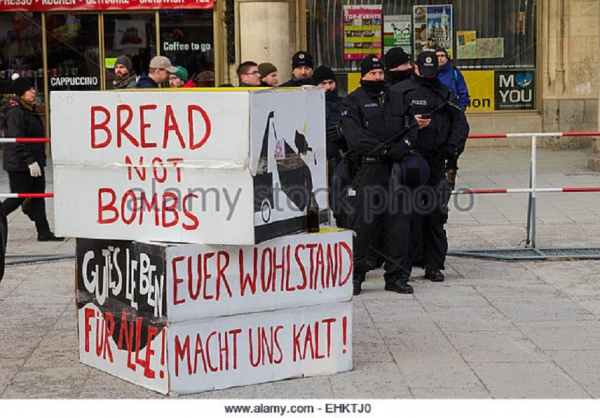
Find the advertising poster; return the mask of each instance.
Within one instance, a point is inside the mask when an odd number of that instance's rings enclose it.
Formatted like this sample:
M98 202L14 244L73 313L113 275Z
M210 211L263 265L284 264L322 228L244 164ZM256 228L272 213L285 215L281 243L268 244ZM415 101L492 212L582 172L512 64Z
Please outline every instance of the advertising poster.
M462 74L468 87L470 98L470 103L467 109L470 112L493 111L495 102L494 77L494 70L475 71L463 70Z
M504 57L504 38L477 38L476 41L476 59L500 58Z
M476 31L458 31L456 36L457 38L457 46L456 59L476 59Z
M495 110L527 110L535 108L535 73L532 71L495 71Z
M144 48L147 46L146 31L146 25L144 20L115 20L114 49Z
M382 37L381 33L382 27L382 5L375 5L371 6L343 6L344 30L344 60L361 60L369 54L375 54L381 57L382 47Z
M421 51L433 51L438 47L446 48L449 57L453 57L452 39L453 35L452 12L452 5L440 5L432 6L418 5L413 7L414 46L414 55L418 55Z
M396 47L401 47L410 55L412 50L411 43L411 31L412 33L411 19L411 15L393 15L384 17L384 55L390 49Z

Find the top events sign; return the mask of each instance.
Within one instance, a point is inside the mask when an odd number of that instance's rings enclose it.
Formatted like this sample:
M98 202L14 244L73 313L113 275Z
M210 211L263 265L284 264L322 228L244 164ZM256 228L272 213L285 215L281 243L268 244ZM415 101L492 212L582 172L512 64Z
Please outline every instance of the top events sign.
M58 11L94 11L117 10L144 10L167 9L212 9L214 6L214 0L0 0L0 12L33 11L49 11L53 12Z

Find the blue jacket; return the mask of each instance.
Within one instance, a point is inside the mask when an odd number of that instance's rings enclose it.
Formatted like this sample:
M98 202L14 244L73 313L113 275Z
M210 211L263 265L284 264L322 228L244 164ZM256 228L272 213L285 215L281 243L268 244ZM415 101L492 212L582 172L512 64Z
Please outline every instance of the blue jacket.
M448 64L438 69L438 79L445 85L451 88L458 104L465 110L469 104L469 99L470 99L467 86L462 73L451 65Z
M143 73L140 77L138 81L137 80L136 88L159 88L158 84L145 73Z

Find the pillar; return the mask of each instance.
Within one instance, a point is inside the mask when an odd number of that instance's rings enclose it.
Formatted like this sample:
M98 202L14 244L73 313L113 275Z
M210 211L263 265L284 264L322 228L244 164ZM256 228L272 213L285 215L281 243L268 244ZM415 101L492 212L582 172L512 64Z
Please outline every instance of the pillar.
M259 64L263 62L271 62L277 67L279 84L287 81L291 75L291 58L297 38L296 29L296 0L237 0L237 15L238 19L237 46L238 64L245 61L253 61ZM238 76L232 72L232 78ZM238 82L237 78L234 83Z

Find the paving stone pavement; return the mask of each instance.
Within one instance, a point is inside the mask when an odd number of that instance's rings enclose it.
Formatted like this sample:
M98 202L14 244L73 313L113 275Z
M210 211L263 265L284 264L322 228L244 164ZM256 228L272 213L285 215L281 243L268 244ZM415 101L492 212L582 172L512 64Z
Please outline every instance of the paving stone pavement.
M413 270L414 295L399 295L384 291L381 269L368 274L363 293L354 299L354 371L330 376L288 380L186 396L195 399L313 398L318 399L588 399L600 397L600 260L519 261L507 262L458 257L448 257L445 283L433 283L422 278L422 270ZM74 259L8 266L0 290L0 399L79 399L164 398L163 396L79 363L74 293ZM527 195L475 195L470 210L459 210L469 205L469 196L458 197L452 206L448 231L450 248L495 248L524 246ZM543 194L538 197L537 246L600 246L600 194L583 193L579 194ZM462 158L458 186L476 188L507 188L528 186L529 151L513 149L468 150ZM588 150L561 151L539 150L539 187L599 186L600 175L586 169ZM37 243L33 224L21 213L10 214L8 253L14 255L74 254L74 238L61 243ZM9 190L5 172L0 173L0 190ZM52 224L53 201L47 200Z

